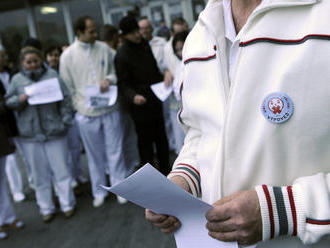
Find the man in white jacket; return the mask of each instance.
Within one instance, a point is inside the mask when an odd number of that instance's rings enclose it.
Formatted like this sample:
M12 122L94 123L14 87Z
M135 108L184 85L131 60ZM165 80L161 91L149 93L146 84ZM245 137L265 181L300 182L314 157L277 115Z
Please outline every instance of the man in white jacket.
M115 184L127 177L134 168L126 165L123 152L123 141L122 116L117 101L113 106L101 105L97 106L86 94L89 87L97 84L100 92L105 92L109 90L110 85L116 84L117 79L115 74L113 61L114 55L108 46L102 42L96 41L97 37L96 27L92 19L86 15L78 19L75 24L75 31L78 38L61 56L60 65L60 74L71 93L73 106L77 112L76 118L87 155L88 163L92 186L92 191L94 199L93 206L98 207L103 204L107 193L99 188L100 185L106 185L106 168L109 168L111 184ZM121 198L117 198L120 203L125 201Z
M179 118L187 132L185 142L169 176L172 181L196 196L201 196L204 201L213 204L213 208L206 215L208 231L211 237L224 241L237 241L241 245L257 244L258 248L288 247L303 248L310 244L318 248L329 247L330 221L330 178L329 174L330 148L329 70L330 56L329 42L330 2L323 0L210 0L194 28L186 40L183 56L184 65L183 74L182 95L183 107ZM146 209L146 218L161 228L163 232L174 232L181 224L175 217L155 214Z

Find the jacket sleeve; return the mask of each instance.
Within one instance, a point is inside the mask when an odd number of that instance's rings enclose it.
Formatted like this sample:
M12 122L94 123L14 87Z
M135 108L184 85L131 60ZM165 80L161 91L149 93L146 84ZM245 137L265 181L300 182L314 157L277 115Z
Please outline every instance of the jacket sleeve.
M196 158L198 149L199 142L201 137L201 133L198 122L196 122L196 119L189 113L189 109L185 108L185 101L189 100L184 97L185 93L185 86L184 75L183 78L183 82L181 86L182 102L182 106L180 112L179 110L178 118L183 128L186 133L184 144L177 158L174 163L172 170L168 177L169 178L176 176L181 176L186 180L189 185L191 192L197 197L201 196L199 165ZM183 71L183 75L187 72ZM190 82L186 82L187 86Z
M295 180L292 185L278 187L266 185L260 185L255 188L257 192L261 209L263 228L263 240L269 240L281 235L298 236L304 244L312 244L317 242L324 236L330 234L330 173L320 173L315 175L306 177L302 177Z
M118 84L119 90L121 95L122 94L125 99L131 103L133 103L134 97L137 93L135 91L131 86L131 83L135 80L131 77L130 72L130 65L126 62L124 58L117 53L116 57L115 58L115 69L117 74L118 80Z
M116 85L117 83L117 77L115 72L114 59L115 55L111 50L107 48L108 56L108 72L109 72L107 76L106 77L110 82L111 85Z
M60 85L62 92L63 96L63 100L59 102L60 106L60 111L62 118L63 123L67 126L71 126L72 122L72 118L73 114L71 100L69 92L66 86L61 78L58 78L60 83Z
M73 107L76 109L77 104L75 101L76 98L74 97L76 93L76 90L75 90L73 78L70 69L70 59L65 53L61 55L60 62L60 68L59 73L60 71L60 77L63 81L71 97Z
M17 88L17 84L15 78L16 77L14 77L9 85L9 87L5 96L6 101L6 105L11 109L18 111L22 110L26 105L27 107L27 103L23 103L19 101L19 97L18 93L16 89Z

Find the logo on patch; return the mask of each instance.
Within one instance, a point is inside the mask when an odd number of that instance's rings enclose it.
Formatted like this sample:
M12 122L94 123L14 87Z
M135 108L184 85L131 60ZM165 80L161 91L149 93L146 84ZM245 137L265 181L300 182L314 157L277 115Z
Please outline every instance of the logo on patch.
M264 100L261 106L261 111L265 118L269 121L273 123L282 123L288 120L289 120L293 113L294 107L293 103L289 96L284 93L278 92L270 94L264 99Z

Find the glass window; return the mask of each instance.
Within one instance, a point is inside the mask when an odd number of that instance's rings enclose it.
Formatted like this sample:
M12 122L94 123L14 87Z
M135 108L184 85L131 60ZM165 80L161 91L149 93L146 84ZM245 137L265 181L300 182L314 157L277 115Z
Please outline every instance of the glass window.
M118 26L121 19L125 16L125 12L119 11L117 12L111 13L111 15L112 25L117 26Z
M27 24L27 13L25 9L20 9L6 12L1 12L0 17L0 32L2 43L8 54L11 62L16 63L18 60L19 53L21 48L21 46L24 40L29 37L29 34Z
M165 20L164 15L163 6L161 5L157 5L153 6L149 9L151 10L152 22L154 25L154 27L156 27L160 26L161 21Z
M182 8L182 6L180 2L175 2L177 3L173 2L175 3L170 3L169 6L169 12L171 21L176 18L181 17L183 17Z
M205 6L205 2L202 0L194 0L192 1L193 13L194 18L195 22L197 20L200 13L204 8Z
M44 49L51 45L61 45L68 44L67 34L65 26L63 14L62 9L59 3L53 3L51 4L47 4L34 7L35 21L36 19L37 36L43 44Z
M71 17L73 23L80 17L86 15L90 16L94 21L98 28L99 28L103 25L103 21L102 16L100 4L98 0L73 0L67 2L69 6Z

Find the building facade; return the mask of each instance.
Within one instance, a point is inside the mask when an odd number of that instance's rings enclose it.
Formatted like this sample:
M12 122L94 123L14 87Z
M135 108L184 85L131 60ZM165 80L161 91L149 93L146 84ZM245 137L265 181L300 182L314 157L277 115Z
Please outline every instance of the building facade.
M163 19L169 28L172 19L182 16L187 22L191 28L208 0L165 0L161 1L157 0L0 0L0 46L6 49L11 58L17 56L22 43L26 38L30 37L39 38L45 47L50 44L55 44L64 45L72 43L74 39L73 23L79 16L86 15L91 16L99 27L108 23L117 26L121 18L138 6L141 16L148 16L156 29Z

